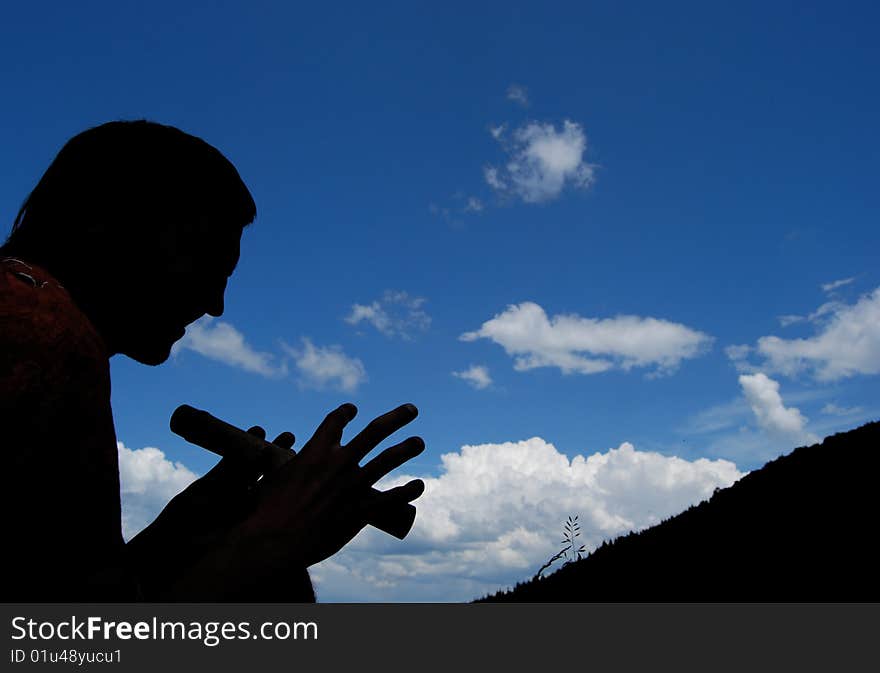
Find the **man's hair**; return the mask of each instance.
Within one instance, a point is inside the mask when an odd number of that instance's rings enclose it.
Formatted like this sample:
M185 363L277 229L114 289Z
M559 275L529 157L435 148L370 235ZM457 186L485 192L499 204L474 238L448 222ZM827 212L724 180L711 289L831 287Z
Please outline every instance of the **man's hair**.
M196 222L210 221L211 226L243 228L253 221L257 211L253 199L234 166L213 146L176 128L144 120L109 122L77 134L65 144L19 210L9 237L0 250L1 256L18 256L46 266L65 267L74 259L95 250L108 250L110 242L148 240L151 235L163 236L161 229L174 231Z

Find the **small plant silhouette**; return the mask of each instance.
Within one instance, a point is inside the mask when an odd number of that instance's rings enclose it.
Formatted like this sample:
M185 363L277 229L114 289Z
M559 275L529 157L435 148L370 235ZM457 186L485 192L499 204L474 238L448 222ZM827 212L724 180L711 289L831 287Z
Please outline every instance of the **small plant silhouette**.
M564 567L575 560L579 560L585 552L585 546L581 545L575 550L576 538L580 536L578 520L578 514L573 517L569 515L564 527L564 539L559 543L564 545L562 549L548 560L538 571L534 576L533 580L540 578L543 572L559 559L565 556L566 560L561 567Z

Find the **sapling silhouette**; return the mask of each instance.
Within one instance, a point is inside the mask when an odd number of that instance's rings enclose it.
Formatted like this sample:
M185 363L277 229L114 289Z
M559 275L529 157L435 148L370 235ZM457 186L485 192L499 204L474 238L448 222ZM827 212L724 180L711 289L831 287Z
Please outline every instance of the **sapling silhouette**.
M561 542L564 546L560 551L549 559L538 571L532 579L536 579L540 578L542 573L555 562L564 556L567 559L561 567L564 567L575 560L579 560L585 551L585 546L581 545L575 550L576 537L580 537L579 526L577 519L579 515L573 517L569 515L564 527L564 538Z

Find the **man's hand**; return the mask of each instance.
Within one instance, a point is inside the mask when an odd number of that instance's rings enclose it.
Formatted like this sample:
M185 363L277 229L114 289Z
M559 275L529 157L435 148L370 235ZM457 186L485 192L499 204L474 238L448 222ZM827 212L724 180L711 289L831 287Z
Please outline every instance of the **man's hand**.
M375 419L347 445L341 444L343 430L358 412L353 404L344 404L326 417L313 436L293 459L263 479L260 486L261 493L255 509L239 528L237 541L242 551L257 565L265 565L270 569L312 565L336 553L366 525L371 513L383 508L407 503L419 497L425 490L421 479L376 495L369 487L391 471L422 452L425 448L422 438L413 437L386 449L362 467L358 463L381 442L416 417L418 412L414 404L403 405Z
M257 503L259 481L268 468L267 462L254 455L250 461L225 457L206 474L173 498L153 522L128 543L127 551L136 568L144 592L148 598L160 593L211 549L224 542L230 531L252 513ZM285 431L272 442L287 450L291 450L295 442L294 434ZM248 432L264 440L266 431L255 425Z
M353 419L357 411L353 404L345 404L328 415L298 455L260 478L265 466L235 464L224 461L174 499L151 527L158 527L154 537L160 544L143 544L154 553L140 555L154 561L150 570L156 578L157 595L164 600L277 600L285 582L294 588L294 600L301 601L300 580L307 567L336 553L365 526L378 510L402 506L421 496L425 487L420 479L381 493L370 489L380 478L424 450L424 442L415 436L384 450L361 468L358 463L377 445L417 416L417 409L408 403L375 419L347 445L341 446L343 428ZM293 443L293 436L285 432L274 441L288 449ZM179 544L189 552L172 552L166 559L160 555ZM196 542L187 539L186 530L201 531ZM263 437L260 427L248 431ZM129 545L136 546L140 535Z

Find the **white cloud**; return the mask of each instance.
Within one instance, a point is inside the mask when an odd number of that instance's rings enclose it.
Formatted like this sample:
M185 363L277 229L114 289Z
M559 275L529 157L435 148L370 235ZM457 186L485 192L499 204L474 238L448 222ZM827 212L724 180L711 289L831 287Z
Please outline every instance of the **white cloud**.
M689 460L636 450L631 444L588 456L578 454L571 460L545 440L535 437L524 441L464 446L459 452L442 455L442 473L437 477L423 477L427 490L416 503L418 512L414 529L403 543L369 527L334 558L312 568L319 598L328 601L360 600L379 601L459 601L471 599L532 576L545 561L557 551L565 517L578 513L582 540L588 549L620 534L650 526L710 496L716 487L726 487L743 476L733 463L723 460ZM379 482L383 490L406 482L414 477L403 475Z
M734 361L738 361L748 357L751 351L751 347L747 345L732 345L725 347L724 351L728 358Z
M511 193L530 203L547 201L558 197L567 185L577 188L587 188L594 179L594 166L583 161L587 146L586 135L579 124L566 120L558 132L554 125L532 122L513 131L509 140L502 140L500 134L493 134L508 154L508 161L502 169L490 166L483 169L486 182L494 189Z
M782 327L787 327L793 324L808 322L816 324L820 324L824 323L829 315L833 315L838 311L846 307L846 305L836 300L832 300L823 304L817 309L807 316L791 315L787 315L779 316L779 321Z
M381 333L390 337L399 336L405 339L410 339L413 331L425 331L430 327L431 319L424 309L425 298L410 296L407 292L387 290L380 299L366 305L353 304L351 311L345 319L349 324L357 325L363 322L370 324Z
M747 429L748 422L754 419L754 412L744 396L740 394L728 401L705 408L691 415L679 426L678 431L687 435L713 434L739 427L739 433L744 433ZM823 389L804 389L787 394L786 399L791 404L812 404L827 398L830 393ZM765 445L767 436L763 434ZM729 457L734 458L735 453Z
M206 357L243 370L269 377L278 377L286 375L287 371L284 365L276 365L274 356L268 353L255 351L245 340L243 335L232 325L221 321L215 322L212 316L205 316L187 327L185 336L173 345L172 351L175 355L183 349L189 349Z
M831 301L823 304L806 318L807 321L814 323L822 323L826 316L832 316L841 310L846 308L846 304L838 301Z
M861 414L864 410L862 407L849 407L851 408L842 407L834 403L827 403L821 410L821 414L836 416L848 416Z
M700 454L709 457L719 457L734 460L740 469L747 470L760 468L768 461L790 452L798 446L815 443L795 438L769 434L760 428L750 426L746 420L744 425L734 430L718 433L707 437L698 444ZM748 416L752 417L753 413L747 408Z
M153 447L132 450L124 446L122 442L117 442L121 490L123 535L128 540L154 520L170 499L180 492L196 479L197 475L179 462L172 462L167 459L162 451Z
M486 181L493 189L500 190L505 190L507 187L506 183L500 178L498 169L490 166L484 167L484 176Z
M496 127L489 127L490 133L495 140L500 140L506 129L506 125L503 124Z
M787 327L793 324L802 322L806 320L803 316L793 315L783 315L778 317L779 322L782 327Z
M372 324L379 331L386 334L393 333L391 326L391 319L377 301L369 305L354 304L350 313L345 319L349 324L359 324L362 320Z
M756 351L766 359L766 366L768 370L791 376L809 370L819 381L833 381L861 374L880 374L880 287L871 293L860 298L856 304L848 305L838 302L825 303L809 318L814 321L827 315L818 334L809 338L785 339L775 336L763 336L758 341Z
M678 367L682 360L699 356L707 350L713 339L707 335L680 324L657 319L623 315L608 319L583 318L577 315L557 315L549 319L541 306L531 301L509 306L504 312L485 322L479 330L463 333L459 339L466 341L487 338L502 346L514 359L514 369L523 371L539 367L557 367L565 374L573 373L592 374L616 368L627 370L636 367L656 367L655 373L670 373Z
M297 349L283 343L283 347L292 358L301 376L300 383L305 386L321 389L331 388L351 393L368 378L363 364L359 359L347 356L340 346L316 347L309 338L302 337L302 348Z
M747 360L754 349L750 346L746 345L731 345L724 348L725 355L729 358L738 372L743 373L756 373L760 368L754 365Z
M485 208L481 200L475 197L469 197L464 208L464 212L480 212Z
M833 292L837 289L853 282L855 280L854 276L849 278L843 279L831 282L821 285L822 290L827 293Z
M700 411L688 418L680 428L681 432L689 435L710 434L735 427L748 420L751 414L750 408L741 397L731 401L715 405Z
M762 373L757 373L750 375L740 375L739 381L746 399L750 406L761 428L773 435L791 438L796 441L817 442L818 438L805 430L807 420L797 408L784 406L782 398L779 392L779 383Z
M515 102L525 107L527 107L529 103L528 94L526 87L517 84L513 84L508 87L506 95L507 99Z
M488 387L493 383L487 367L480 365L471 365L468 369L458 372L452 372L453 376L467 381L470 385L476 389L484 389Z

